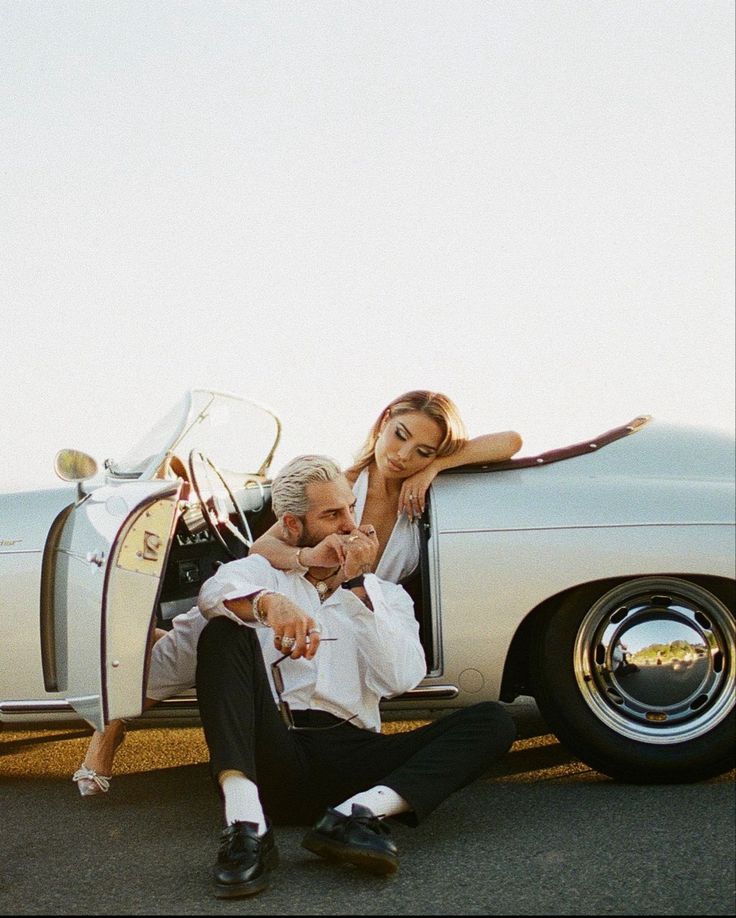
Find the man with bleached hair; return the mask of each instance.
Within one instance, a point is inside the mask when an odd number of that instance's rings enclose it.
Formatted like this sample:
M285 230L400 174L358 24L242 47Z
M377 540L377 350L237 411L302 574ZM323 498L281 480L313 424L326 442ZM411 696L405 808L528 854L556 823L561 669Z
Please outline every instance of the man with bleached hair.
M373 526L355 526L355 495L338 466L325 456L302 456L285 465L272 484L272 508L296 548L314 547L328 537L343 539L345 561L338 567L277 571L259 554L223 565L202 587L197 605L208 621L198 645L197 695L214 777L223 797L226 823L213 873L217 898L237 898L265 890L279 858L271 822L314 823L301 844L318 855L356 865L377 874L392 874L398 867L398 853L385 820L394 816L415 825L455 791L473 781L510 748L515 732L512 719L499 703L480 703L412 731L388 735L380 733L379 700L408 691L424 678L426 666L411 599L401 586L381 580L369 572L379 546Z

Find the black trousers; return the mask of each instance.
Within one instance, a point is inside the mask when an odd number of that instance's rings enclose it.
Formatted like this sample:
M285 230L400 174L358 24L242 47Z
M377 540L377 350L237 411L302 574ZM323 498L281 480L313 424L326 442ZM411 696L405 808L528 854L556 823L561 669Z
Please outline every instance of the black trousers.
M413 731L387 735L343 723L331 730L290 731L282 721L270 689L259 641L254 630L219 616L206 625L198 644L197 683L198 700L214 780L224 770L240 770L257 784L264 811L273 822L312 823L327 806L335 806L351 796L379 784L390 787L409 803L413 811L403 818L415 825L452 793L476 779L510 748L515 736L514 722L501 705L489 702L467 707ZM294 712L299 725L323 726L339 723L338 719L322 711Z

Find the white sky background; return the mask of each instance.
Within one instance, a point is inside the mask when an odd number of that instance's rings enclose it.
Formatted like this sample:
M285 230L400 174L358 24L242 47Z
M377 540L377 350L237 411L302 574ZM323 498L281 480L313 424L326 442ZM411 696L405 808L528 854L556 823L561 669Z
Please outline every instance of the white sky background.
M410 387L443 390L457 401L472 435L509 427L521 431L529 454L593 436L645 412L670 421L732 428L734 411L734 3L718 0L585 0L296 2L160 2L0 0L0 279L2 398L0 410L0 489L54 485L52 458L63 445L85 449L100 459L121 454L193 384L249 395L274 407L286 427L273 471L297 452L322 451L348 462L386 401Z

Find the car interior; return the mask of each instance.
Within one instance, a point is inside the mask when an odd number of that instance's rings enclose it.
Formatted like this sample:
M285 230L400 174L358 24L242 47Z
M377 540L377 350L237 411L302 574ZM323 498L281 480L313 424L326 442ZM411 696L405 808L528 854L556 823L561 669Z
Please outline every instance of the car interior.
M270 484L267 479L256 480L254 475L244 486L229 491L233 500L227 500L230 528L217 524L215 513L202 511L204 504L220 503L220 522L223 514L223 493L206 496L200 488L201 499L185 503L185 509L179 516L162 581L157 610L156 627L169 631L176 615L189 611L196 602L200 588L222 563L247 556L248 548L230 529L239 522L233 503L237 505L247 525L247 541L251 543L270 528L275 521L270 502ZM429 671L435 668L429 605L423 601L429 593L427 554L428 525L425 518L421 523L422 549L420 566L402 584L413 600ZM189 481L182 468L173 470Z

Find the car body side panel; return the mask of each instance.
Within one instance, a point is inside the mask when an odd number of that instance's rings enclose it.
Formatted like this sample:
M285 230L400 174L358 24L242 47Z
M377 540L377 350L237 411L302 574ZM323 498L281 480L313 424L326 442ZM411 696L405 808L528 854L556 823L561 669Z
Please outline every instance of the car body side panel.
M733 483L712 481L695 481L651 480L644 482L624 476L584 477L558 475L552 466L546 468L446 476L440 476L432 492L437 506L437 526L440 531L524 530L618 525L733 523ZM573 458L569 463L581 461Z
M464 469L438 476L433 485L434 515L433 531L457 531L531 529L556 527L677 523L734 523L734 439L717 434L684 430L654 423L637 433L610 444L596 452L545 465L496 471L490 466L485 469Z
M543 601L573 587L606 578L633 577L650 574L708 575L733 578L734 528L724 525L658 526L641 525L461 533L440 533L433 548L439 552L439 614L442 620L443 648L443 681L458 685L462 694L478 695L476 700L498 699L509 646L521 622Z
M10 665L0 667L0 701L37 697L45 691L39 650L40 642L39 602L44 545L48 531L57 515L76 499L76 487L61 488L0 495L0 613L2 617L3 657Z
M21 492L13 494L0 494L0 566L9 561L11 556L19 552L43 552L47 534L55 518L62 509L75 501L77 492L76 486L63 488Z
M42 551L7 553L0 556L0 614L2 621L3 664L0 668L0 702L44 695L44 683L41 665L39 619L39 597L41 585L41 565Z
M501 470L461 469L436 477L431 493L430 565L433 572L433 616L442 636L442 681L457 684L463 694L497 698L510 641L525 618L543 601L578 585L603 579L667 573L720 576L733 579L734 537L733 439L717 433L652 424L599 450L554 463Z

